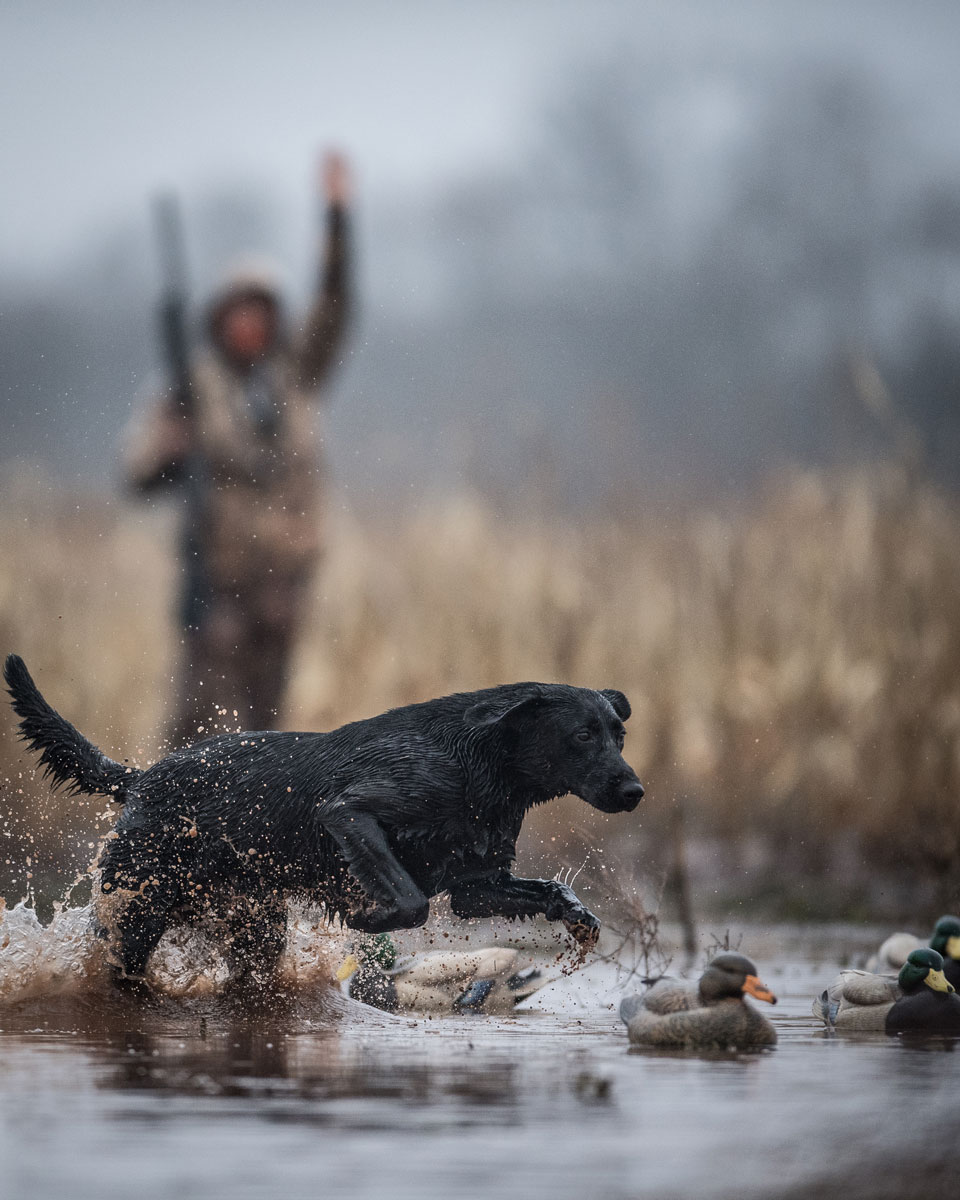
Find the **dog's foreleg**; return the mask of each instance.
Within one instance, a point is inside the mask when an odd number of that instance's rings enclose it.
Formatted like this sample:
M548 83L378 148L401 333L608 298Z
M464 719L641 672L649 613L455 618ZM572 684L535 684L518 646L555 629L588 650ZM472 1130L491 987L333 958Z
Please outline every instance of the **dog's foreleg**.
M505 870L454 886L450 891L452 911L461 918L494 916L519 917L542 915L552 921L561 921L582 944L591 945L596 942L600 926L599 919L584 906L571 888L559 881L524 879L513 876Z
M375 818L344 796L323 807L320 818L323 826L337 844L351 873L374 904L347 917L346 923L350 928L373 933L403 928L412 928L424 924L429 914L429 901L409 874L397 860L390 848L385 833Z

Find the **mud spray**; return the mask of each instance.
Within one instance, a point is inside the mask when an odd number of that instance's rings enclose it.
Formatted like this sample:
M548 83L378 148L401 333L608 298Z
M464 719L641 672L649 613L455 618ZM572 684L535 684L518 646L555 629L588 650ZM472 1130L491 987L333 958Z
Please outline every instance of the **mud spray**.
M44 926L25 901L8 908L0 903L0 1004L11 1004L41 998L85 998L113 991L104 942L97 936L93 905L78 907L56 906L52 922ZM213 938L200 929L182 926L167 930L151 957L146 978L153 994L172 999L191 1000L213 996L221 991L229 976L226 960ZM286 948L278 970L276 988L277 992L334 994L333 973L342 954L343 938L329 930L318 912L290 906Z

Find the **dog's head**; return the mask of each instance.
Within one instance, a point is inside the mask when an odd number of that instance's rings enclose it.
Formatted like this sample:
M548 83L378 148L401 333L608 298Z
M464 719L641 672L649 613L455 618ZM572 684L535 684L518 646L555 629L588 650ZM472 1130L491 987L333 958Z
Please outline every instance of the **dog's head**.
M495 728L503 735L507 756L507 768L522 784L537 793L553 796L572 793L607 814L634 810L645 792L635 773L622 756L625 734L624 723L632 712L624 693L611 689L600 691L564 686L529 684L519 688L502 689L503 695L494 694L468 709L464 719L470 727Z

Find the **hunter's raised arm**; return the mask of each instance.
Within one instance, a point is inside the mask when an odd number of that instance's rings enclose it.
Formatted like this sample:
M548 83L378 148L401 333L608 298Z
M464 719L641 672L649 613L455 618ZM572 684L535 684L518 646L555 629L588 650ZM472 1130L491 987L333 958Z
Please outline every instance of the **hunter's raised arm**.
M351 178L346 159L336 153L328 153L321 164L319 193L325 206L325 241L320 273L318 294L306 321L298 351L298 370L301 386L312 389L319 387L331 366L341 343L350 314L352 271L349 220L349 204L351 196Z

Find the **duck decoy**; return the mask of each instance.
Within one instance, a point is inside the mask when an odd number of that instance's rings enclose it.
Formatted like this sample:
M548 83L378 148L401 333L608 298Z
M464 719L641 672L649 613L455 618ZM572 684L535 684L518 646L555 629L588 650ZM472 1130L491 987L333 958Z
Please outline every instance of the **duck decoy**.
M504 1015L548 982L540 968L533 964L518 970L520 955L514 948L488 947L472 951L435 951L398 960L395 944L387 933L354 944L336 974L337 980L347 985L348 994L355 1000L391 1012L403 1011L429 1013L482 1012Z
M943 957L934 949L927 947L911 951L896 978L861 971L845 970L813 1001L813 1013L830 1028L842 1031L902 1033L935 1033L945 1035L960 1035L960 997L945 975Z
M940 953L944 960L944 973L947 979L956 989L960 989L960 918L952 915L945 915L938 920L926 945ZM898 973L913 950L925 947L923 940L910 933L896 932L886 939L875 954L866 962L865 970L872 973Z
M620 1006L620 1017L627 1024L629 1040L636 1044L654 1046L682 1046L690 1048L732 1047L738 1049L776 1045L777 1035L772 1024L744 1000L747 995L774 1005L776 996L758 977L756 965L744 955L724 952L712 960L696 984L665 978L656 981L646 993L625 997Z

